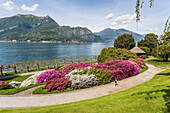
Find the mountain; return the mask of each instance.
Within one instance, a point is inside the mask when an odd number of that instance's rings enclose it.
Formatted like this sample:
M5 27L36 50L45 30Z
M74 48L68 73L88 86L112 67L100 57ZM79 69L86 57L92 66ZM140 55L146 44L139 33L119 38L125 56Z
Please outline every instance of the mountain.
M78 27L72 28L68 26L61 26L56 22L49 16L39 17L40 16L30 15L24 15L18 14L11 17L1 18L0 21L0 39L8 40L12 40L14 39L20 41L24 41L28 40L35 41L49 40L56 41L69 42L73 40L79 41L90 42L99 41L103 41L100 37L93 34L90 30L86 28Z
M94 33L94 34L99 36L106 41L109 41L107 42L112 41L113 41L119 36L125 33L128 34L132 34L135 40L135 42L137 42L144 38L144 36L140 34L135 33L131 31L124 29L114 29L108 28L106 29L105 29L99 32Z

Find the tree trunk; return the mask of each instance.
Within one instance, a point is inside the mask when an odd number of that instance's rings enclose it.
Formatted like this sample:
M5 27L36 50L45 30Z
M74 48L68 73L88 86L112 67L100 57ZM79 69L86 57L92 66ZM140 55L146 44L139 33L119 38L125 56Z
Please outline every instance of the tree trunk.
M17 69L16 68L18 67L14 66L14 70L15 74L17 73Z
M3 66L0 67L1 76L3 76Z
M39 72L40 70L39 63L37 63L37 68Z
M25 67L27 68L27 72L29 72L29 66Z

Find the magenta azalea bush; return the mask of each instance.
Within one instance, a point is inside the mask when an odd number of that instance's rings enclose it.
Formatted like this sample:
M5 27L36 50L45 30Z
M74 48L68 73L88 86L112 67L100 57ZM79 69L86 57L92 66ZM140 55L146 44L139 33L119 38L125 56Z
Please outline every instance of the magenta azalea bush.
M44 87L41 88L46 89L47 89L47 91L59 90L63 90L69 87L71 87L71 82L68 78L62 77L64 78L54 78L51 80L47 82L46 83Z
M42 88L47 89L49 90L47 91L58 90L63 90L71 85L71 81L67 78L64 76L76 69L80 69L85 74L93 74L100 80L98 81L102 81L103 78L107 79L107 78L111 81L115 80L113 79L117 79L121 80L139 74L139 70L143 68L146 64L145 65L144 59L138 58L139 59L125 60L111 60L104 63L90 63L92 64L78 63L70 64L66 65L59 70L61 71L56 71L60 68L57 68L53 71L47 71L43 73L37 77L37 82L35 83L44 83L46 80L46 83L44 87ZM108 76L105 76L104 72L109 72ZM93 72L93 68L95 70L101 70L97 72L98 71ZM80 70L80 73L76 73L81 75L81 71ZM76 76L76 74L74 75ZM101 74L103 75L100 75Z
M47 82L52 79L55 78L60 78L64 77L67 73L63 73L60 71L55 71L49 70L51 71L47 71L41 74L37 77L37 82L35 83L44 83L46 81Z
M5 81L0 81L0 85L8 84L5 82Z
M103 71L110 72L112 76L110 76L111 81L112 80L116 78L117 79L121 80L125 78L133 76L139 74L139 71L135 65L130 62L126 60L111 60L105 63L96 64L92 64L92 68L102 69L101 70Z
M133 59L131 60L136 67L139 69L137 70L140 70L145 67L146 63L145 65L144 59L140 58L136 59Z

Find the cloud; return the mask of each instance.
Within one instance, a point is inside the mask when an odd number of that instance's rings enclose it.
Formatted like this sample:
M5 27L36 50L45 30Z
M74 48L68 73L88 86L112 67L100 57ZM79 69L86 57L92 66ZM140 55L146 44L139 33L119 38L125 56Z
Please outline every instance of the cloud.
M113 17L113 13L108 14L105 18L107 20L114 18Z
M35 4L30 7L29 7L24 4L21 6L21 8L22 10L27 11L35 11L38 7L40 5L36 4Z
M146 28L145 31L148 32L152 32L161 33L161 31L157 28Z
M10 1L8 1L4 3L3 4L5 10L13 11L15 9L13 5L14 5L14 2Z
M136 14L130 15L132 14L125 14L127 15L123 15L116 17L117 18L113 20L115 21L111 23L112 26L123 25L127 24L131 24L131 23L135 22L135 20Z

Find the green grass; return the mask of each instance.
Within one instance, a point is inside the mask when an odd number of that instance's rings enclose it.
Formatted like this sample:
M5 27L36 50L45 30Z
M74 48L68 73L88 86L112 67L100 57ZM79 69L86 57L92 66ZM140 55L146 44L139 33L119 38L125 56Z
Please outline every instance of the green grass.
M43 85L41 84L35 84L37 85L33 85L25 87L20 88L6 89L0 90L0 95L10 95L15 94L28 89L39 85ZM24 75L26 76L22 76L10 78L0 79L3 81L9 82L8 83L12 81L16 81L21 82L25 80L29 77L33 75Z
M166 69L170 69L170 63L164 62L166 63L162 62L158 62L154 61L155 62L145 61L145 63L153 65L160 68Z
M148 70L148 66L146 64L145 67L143 69L139 70L139 73L143 73L144 71Z
M44 107L27 109L15 110L1 110L0 112L3 113L12 113L10 112L17 113L21 113L25 112L30 113L169 113L170 111L170 75L168 74L170 70L166 70L166 71L160 73L153 77L153 79L147 82L137 86L124 91L123 91L98 98L72 103L67 104L59 105Z
M36 94L50 94L64 92L69 91L73 91L75 89L71 88L68 88L62 91L63 90L60 91L56 90L49 92L48 93L47 89L42 89L42 87L36 89L31 93Z
M12 95L20 92L28 89L36 86L43 85L41 84L36 84L34 85L33 85L25 87L18 88L8 89L0 90L0 95Z
M29 75L21 76L9 78L1 79L0 80L8 82L15 81L21 82L25 80L29 77L33 75L33 74Z

